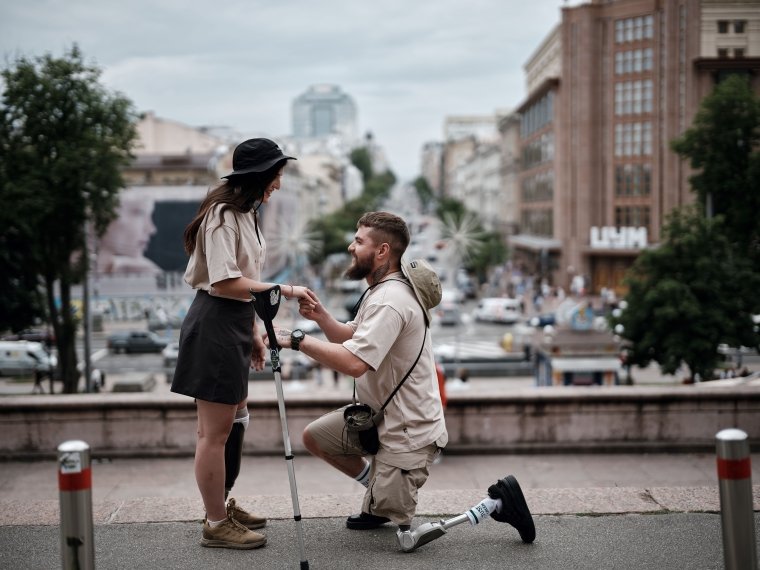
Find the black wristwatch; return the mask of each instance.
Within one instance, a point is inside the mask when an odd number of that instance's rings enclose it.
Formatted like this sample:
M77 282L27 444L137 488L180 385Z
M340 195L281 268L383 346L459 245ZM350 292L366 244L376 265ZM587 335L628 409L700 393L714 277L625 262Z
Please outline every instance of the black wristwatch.
M290 340L291 338L291 349L296 351L300 351L300 343L305 337L305 333L300 329L296 329L291 332Z

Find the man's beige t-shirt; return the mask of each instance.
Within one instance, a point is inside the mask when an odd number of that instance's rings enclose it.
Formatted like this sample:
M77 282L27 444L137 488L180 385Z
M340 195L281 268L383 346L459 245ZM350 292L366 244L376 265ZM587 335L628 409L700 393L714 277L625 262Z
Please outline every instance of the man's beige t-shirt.
M253 211L246 213L238 213L229 207L224 213L224 220L221 224L220 212L222 205L218 203L208 211L197 233L195 250L191 256L184 277L186 282L195 289L202 289L217 297L213 284L223 280L243 276L259 282L266 252L266 243L263 236L256 229ZM246 302L251 299L239 299Z
M347 323L355 330L352 338L344 342L343 346L370 366L370 370L356 380L357 394L360 401L378 410L411 367L424 344L419 360L410 375L386 407L384 418L378 429L381 444L393 454L417 450L434 443L443 448L448 439L435 369L430 334L425 334L425 323L422 310L410 286L403 282L404 276L399 272L391 275L367 293L354 321Z

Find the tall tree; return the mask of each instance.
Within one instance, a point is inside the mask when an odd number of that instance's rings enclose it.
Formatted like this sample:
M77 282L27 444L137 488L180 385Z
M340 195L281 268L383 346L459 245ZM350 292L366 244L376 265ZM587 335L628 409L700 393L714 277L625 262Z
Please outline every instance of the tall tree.
M692 189L696 192L699 204L703 206L706 215L724 215L726 223L724 230L730 241L753 260L755 269L760 271L760 166L760 97L754 93L746 77L739 75L730 75L722 82L704 99L692 125L683 135L672 143L673 149L683 157L688 159L695 172L690 179Z
M663 230L663 241L657 249L647 250L640 254L626 279L629 290L626 309L618 316L611 319L611 326L622 325L621 336L629 342L629 364L644 366L656 361L664 373L673 375L683 362L688 366L692 379L696 373L703 379L710 379L719 360L718 347L722 342L733 346L759 346L760 337L754 327L752 315L760 311L760 301L756 293L760 285L760 274L753 270L748 260L726 237L721 217L706 219L695 207L672 212Z
M3 216L18 221L15 226L27 242L25 253L28 263L44 285L47 312L54 329L58 351L59 371L65 393L76 393L79 378L75 342L77 322L72 305L71 288L82 281L88 269L87 224L100 236L114 218L119 191L124 185L121 172L131 159L130 149L136 136L135 117L131 102L121 95L109 93L99 82L101 70L86 62L76 44L59 59L49 54L34 58L20 57L1 73L4 82L0 110L0 192L4 206Z

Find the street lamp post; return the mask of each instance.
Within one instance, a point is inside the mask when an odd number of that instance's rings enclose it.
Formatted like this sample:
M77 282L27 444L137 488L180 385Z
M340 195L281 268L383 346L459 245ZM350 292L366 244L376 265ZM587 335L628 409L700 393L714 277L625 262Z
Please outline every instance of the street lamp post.
M83 314L84 336L84 363L85 391L88 393L92 391L91 380L92 373L91 366L91 338L92 324L90 302L90 286L91 264L91 222L86 218L84 227L85 239L85 255L84 264L85 272L83 286Z

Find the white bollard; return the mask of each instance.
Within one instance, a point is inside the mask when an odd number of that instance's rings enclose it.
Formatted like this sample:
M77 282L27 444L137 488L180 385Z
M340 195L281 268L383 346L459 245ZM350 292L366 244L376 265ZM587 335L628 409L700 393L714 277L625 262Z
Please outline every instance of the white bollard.
M725 570L757 570L757 559L752 490L750 453L747 434L740 429L724 429L716 435L717 469L718 473Z
M58 448L58 472L60 507L60 544L63 570L94 570L94 541L91 490L92 486L90 448L84 441L72 440L60 444Z

